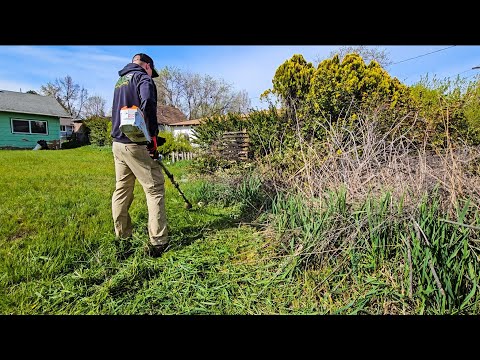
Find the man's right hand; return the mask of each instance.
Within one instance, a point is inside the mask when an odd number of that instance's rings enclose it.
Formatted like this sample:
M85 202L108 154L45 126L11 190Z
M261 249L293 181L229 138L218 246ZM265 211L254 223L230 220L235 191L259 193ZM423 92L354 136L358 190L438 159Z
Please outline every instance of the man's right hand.
M147 144L147 149L151 158L155 160L156 159L158 159L159 155L159 153L157 149L157 137L153 137L152 141Z
M149 150L149 154L151 158L155 160L159 158L159 152L156 150Z

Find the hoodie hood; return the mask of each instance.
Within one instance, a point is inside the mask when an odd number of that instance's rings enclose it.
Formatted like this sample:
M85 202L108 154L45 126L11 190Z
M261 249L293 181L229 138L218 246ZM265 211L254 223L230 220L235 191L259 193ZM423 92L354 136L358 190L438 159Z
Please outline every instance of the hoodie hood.
M140 71L148 75L146 71L140 65L133 63L128 63L125 67L118 72L119 76L123 76L128 73L134 71Z

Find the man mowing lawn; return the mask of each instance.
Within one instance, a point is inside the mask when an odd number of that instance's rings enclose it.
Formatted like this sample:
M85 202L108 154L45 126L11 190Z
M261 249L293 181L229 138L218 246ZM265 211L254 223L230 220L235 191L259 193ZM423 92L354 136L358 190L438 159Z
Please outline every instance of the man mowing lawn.
M167 222L165 208L165 198L164 177L159 163L153 159L156 150L157 142L152 139L166 141L162 138L157 138L158 130L156 111L157 107L157 93L153 78L158 77L158 73L155 69L153 60L146 54L141 53L135 55L130 63L118 72L120 77L115 86L112 113L112 128L111 135L113 139L112 149L115 166L116 185L112 197L112 213L116 237L121 240L131 238L133 229L129 211L133 198L135 179L142 185L146 196L148 211L148 224L149 242L146 247L147 254L156 257L161 255L168 246ZM121 122L120 111L124 108L138 107L143 115L147 129L152 141L148 142L135 142L128 138L120 129ZM158 145L162 145L161 141Z

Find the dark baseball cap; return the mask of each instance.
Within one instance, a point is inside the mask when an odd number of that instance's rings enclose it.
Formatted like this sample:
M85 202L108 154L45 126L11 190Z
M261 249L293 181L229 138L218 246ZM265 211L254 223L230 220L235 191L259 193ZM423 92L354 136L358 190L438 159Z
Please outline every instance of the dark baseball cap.
M152 58L146 54L142 53L137 53L139 54L135 54L132 58L132 62L136 56L139 56L140 60L146 63L150 64L150 66L152 69L152 78L158 77L159 75L157 71L154 66L154 62Z

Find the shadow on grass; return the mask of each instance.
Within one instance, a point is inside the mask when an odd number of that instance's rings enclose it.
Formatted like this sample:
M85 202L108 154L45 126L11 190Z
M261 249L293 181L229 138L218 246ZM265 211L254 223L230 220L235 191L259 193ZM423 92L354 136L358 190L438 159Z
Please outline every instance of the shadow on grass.
M248 206L243 206L239 214L234 217L230 215L213 215L217 218L212 221L194 226L174 227L169 234L172 249L177 249L189 245L198 240L203 239L209 235L221 230L232 228L237 228L241 223L254 225L253 222L260 216L261 212ZM196 211L199 209L193 209L189 211Z
M238 224L238 219L234 219L227 215L218 215L215 220L205 223L193 226L175 227L171 230L169 235L172 249L177 249L189 245L198 240L203 239L209 235L218 231L234 227Z

